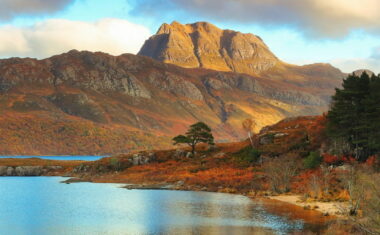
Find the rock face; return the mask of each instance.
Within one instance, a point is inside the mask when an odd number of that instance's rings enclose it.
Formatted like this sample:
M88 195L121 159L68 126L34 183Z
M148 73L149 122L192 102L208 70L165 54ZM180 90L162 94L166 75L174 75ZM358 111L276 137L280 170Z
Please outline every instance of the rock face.
M259 36L251 34L245 34L230 30L222 30L211 24L206 22L200 22L192 24L183 25L177 22L170 24L163 24L159 29L155 35L148 39L140 50L139 55L148 56L161 61L189 68L205 68L223 71L231 71L250 74L256 74L269 69L273 67L280 62L274 54L269 49Z

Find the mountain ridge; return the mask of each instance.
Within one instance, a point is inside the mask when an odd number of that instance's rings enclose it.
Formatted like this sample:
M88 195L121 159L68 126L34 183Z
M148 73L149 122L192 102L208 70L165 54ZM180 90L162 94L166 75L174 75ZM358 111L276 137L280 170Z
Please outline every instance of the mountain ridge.
M186 131L187 127L197 121L203 121L212 127L217 142L238 141L246 136L240 125L245 118L252 118L255 122L255 132L263 127L277 122L284 118L301 115L316 115L326 111L335 87L339 87L344 74L339 70L327 64L316 64L301 66L289 65L280 61L272 54L267 54L278 64L258 74L251 74L200 67L187 68L171 63L167 63L145 56L129 54L114 56L104 53L72 50L65 53L41 60L29 58L13 58L0 60L0 154L110 154L147 148L166 148L171 145L171 138ZM201 28L204 34L208 31L224 32L205 23L197 23L185 29L192 33ZM173 30L172 26L164 25L158 31L163 33ZM259 37L253 36L258 43L266 46ZM184 27L177 23L180 31ZM209 62L206 57L203 62Z
M245 137L240 122L246 118L252 118L257 122L256 131L264 126L277 122L285 117L306 114L319 114L325 110L329 101L325 99L331 91L318 90L314 91L307 87L301 87L281 81L274 82L265 78L230 72L225 72L199 68L185 68L160 62L147 57L128 54L113 56L100 52L72 51L42 60L13 58L0 60L0 110L1 114L0 137L0 152L4 154L24 154L32 152L38 154L106 154L145 148L163 148L171 145L171 137L186 130L189 125L197 121L204 121L211 126L218 142L239 140Z

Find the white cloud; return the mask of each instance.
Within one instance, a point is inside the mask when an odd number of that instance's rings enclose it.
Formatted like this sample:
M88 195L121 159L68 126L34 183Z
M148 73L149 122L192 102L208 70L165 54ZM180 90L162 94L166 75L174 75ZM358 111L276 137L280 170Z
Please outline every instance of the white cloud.
M18 27L9 25L0 27L0 57L4 58L13 56L45 58L57 54L65 52L72 49L94 51L101 51L116 55L124 53L137 53L144 42L150 35L149 29L141 25L131 23L125 20L109 18L93 23L60 19L50 19L36 24L31 27Z
M179 11L183 13L191 12L203 17L216 19L222 21L235 21L246 23L255 23L265 25L290 26L298 28L308 35L323 37L338 37L347 35L351 30L358 29L362 29L371 32L380 32L380 0L264 0L169 0L140 0L135 2L135 8L133 12L136 14L147 14L151 15L155 12L159 12L158 16L162 15L164 11L172 13Z

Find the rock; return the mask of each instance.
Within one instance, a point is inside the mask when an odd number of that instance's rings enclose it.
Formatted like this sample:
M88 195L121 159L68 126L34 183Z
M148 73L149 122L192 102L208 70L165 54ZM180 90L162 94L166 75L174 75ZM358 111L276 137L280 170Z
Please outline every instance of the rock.
M15 173L15 169L12 167L8 167L6 172L6 176L13 176Z
M5 166L0 166L0 176L4 176L7 175L7 168L9 167Z
M181 149L176 149L176 151L174 153L174 157L178 159L179 158L185 157L187 155L186 151L185 151Z
M348 171L352 169L352 166L348 164L346 164L336 167L336 170L347 171Z
M134 154L136 155L133 155L132 162L134 166L136 166L140 164L140 156L138 154Z
M176 184L177 185L181 186L184 185L184 181L177 181Z
M266 134L266 135L260 137L259 142L262 145L271 144L273 143L274 135L270 134Z
M222 158L225 157L225 152L221 152L217 153L214 157L218 158Z
M140 165L144 165L150 163L150 162L155 160L156 158L155 153L145 153L141 152L143 153L135 154L129 160L132 164L134 166Z
M45 168L48 170L54 170L54 171L63 169L63 167L61 166L46 166Z
M211 24L206 22L200 22L192 24L183 25L177 22L170 24L163 24L160 28L157 33L148 39L140 50L139 55L149 56L155 59L185 67L195 68L199 67L223 71L232 71L242 73L253 74L270 69L280 62L274 54L269 49L260 37L250 34L244 34L239 32L228 30L222 30ZM209 85L216 89L226 87L223 83L212 81Z
M186 158L188 158L192 157L192 153L191 152L187 152L186 154Z
M40 176L42 174L43 170L44 169L40 166L19 166L15 168L15 174L18 176Z
M290 135L287 133L276 133L274 136L274 138L278 138Z
M156 154L153 152L152 152L148 153L149 162L150 161L155 161L156 159Z

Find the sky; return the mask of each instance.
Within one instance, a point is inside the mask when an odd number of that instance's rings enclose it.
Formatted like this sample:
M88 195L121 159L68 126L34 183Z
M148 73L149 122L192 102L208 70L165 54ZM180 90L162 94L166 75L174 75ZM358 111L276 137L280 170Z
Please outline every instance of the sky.
M300 65L319 62L329 63L346 73L365 68L380 73L380 0L215 0L0 0L0 58L21 57L45 58L66 52L72 49L107 52L113 55L128 53L136 54L146 39L157 31L161 24L176 21L183 23L192 23L200 21L207 21L223 29L231 29L260 36L274 53L283 61Z

